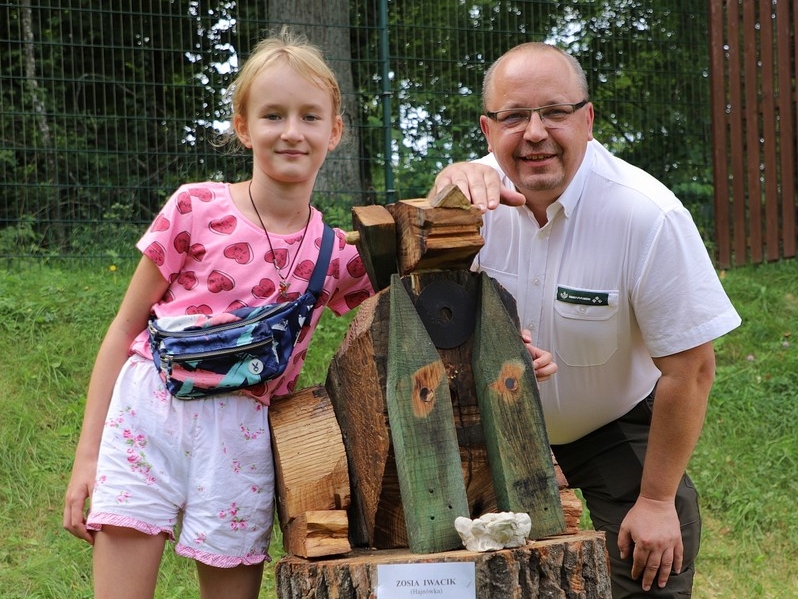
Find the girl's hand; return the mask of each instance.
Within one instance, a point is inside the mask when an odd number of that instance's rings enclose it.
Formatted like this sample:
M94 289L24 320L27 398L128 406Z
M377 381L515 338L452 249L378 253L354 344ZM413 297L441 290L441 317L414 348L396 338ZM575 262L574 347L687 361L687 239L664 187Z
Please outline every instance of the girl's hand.
M548 380L551 376L557 372L558 368L557 364L553 362L553 357L551 353L542 349L532 345L532 336L530 331L526 330L521 331L521 336L524 343L532 358L535 371L535 375L538 382L542 382Z
M86 528L86 514L87 502L91 496L96 470L96 462L91 464L82 464L76 459L66 494L63 521L63 527L69 532L78 538L82 539L93 545L95 536Z

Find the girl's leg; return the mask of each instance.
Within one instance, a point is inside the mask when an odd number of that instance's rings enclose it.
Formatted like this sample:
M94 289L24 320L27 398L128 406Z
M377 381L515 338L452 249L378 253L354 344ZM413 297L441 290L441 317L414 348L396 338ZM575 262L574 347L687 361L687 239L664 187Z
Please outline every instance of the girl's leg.
M93 568L95 599L142 599L154 596L158 572L166 540L166 534L152 535L145 534L133 529L110 526L106 526L96 533L93 551Z
M200 599L257 599L260 589L264 566L263 562L256 565L243 565L231 568L218 568L197 562L198 575L200 586Z

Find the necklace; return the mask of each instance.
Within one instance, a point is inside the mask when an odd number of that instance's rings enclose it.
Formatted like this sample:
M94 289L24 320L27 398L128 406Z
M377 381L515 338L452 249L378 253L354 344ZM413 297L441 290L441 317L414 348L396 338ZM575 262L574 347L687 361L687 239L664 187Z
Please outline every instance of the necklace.
M276 270L280 279L279 288L280 295L283 299L287 299L287 292L291 283L287 280L290 275L307 233L312 212L308 205L308 217L298 246L295 254L289 265L285 275L283 275L282 268L278 263L276 255L267 229L256 206L251 192L252 180L250 180L248 187L249 198L252 206L265 233L272 257L272 264Z

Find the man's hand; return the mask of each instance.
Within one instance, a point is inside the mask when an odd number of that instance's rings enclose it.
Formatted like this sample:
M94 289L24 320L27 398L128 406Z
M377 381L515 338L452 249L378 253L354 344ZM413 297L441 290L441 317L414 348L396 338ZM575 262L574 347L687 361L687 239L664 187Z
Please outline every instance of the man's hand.
M634 579L638 579L642 574L642 587L644 591L649 591L656 580L659 589L665 587L671 572L680 572L682 568L683 554L683 544L679 521L673 501L662 501L640 497L622 522L618 539L618 544L622 559L628 559L631 551L633 558L631 574Z
M526 203L526 199L521 193L503 186L498 173L495 169L487 165L471 162L461 162L448 165L437 176L428 197L434 197L448 185L452 184L457 185L472 204L479 207L482 212L494 209L501 203L512 206L521 206Z
M524 329L521 333L522 339L533 360L534 371L537 382L542 382L551 378L551 376L557 372L558 368L557 364L553 361L553 357L551 353L532 345L532 336L529 330Z

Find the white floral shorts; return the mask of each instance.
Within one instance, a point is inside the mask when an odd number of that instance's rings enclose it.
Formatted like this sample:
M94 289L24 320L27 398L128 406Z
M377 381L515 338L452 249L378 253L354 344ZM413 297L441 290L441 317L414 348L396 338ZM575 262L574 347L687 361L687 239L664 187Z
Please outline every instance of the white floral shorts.
M268 407L251 398L237 394L187 401L175 399L166 391L151 361L134 355L125 364L117 380L104 428L88 525L89 529L100 530L104 524L132 528L148 534L166 533L176 544L177 553L215 567L233 567L243 564L256 564L269 559L268 550L273 524L275 479L268 423Z

